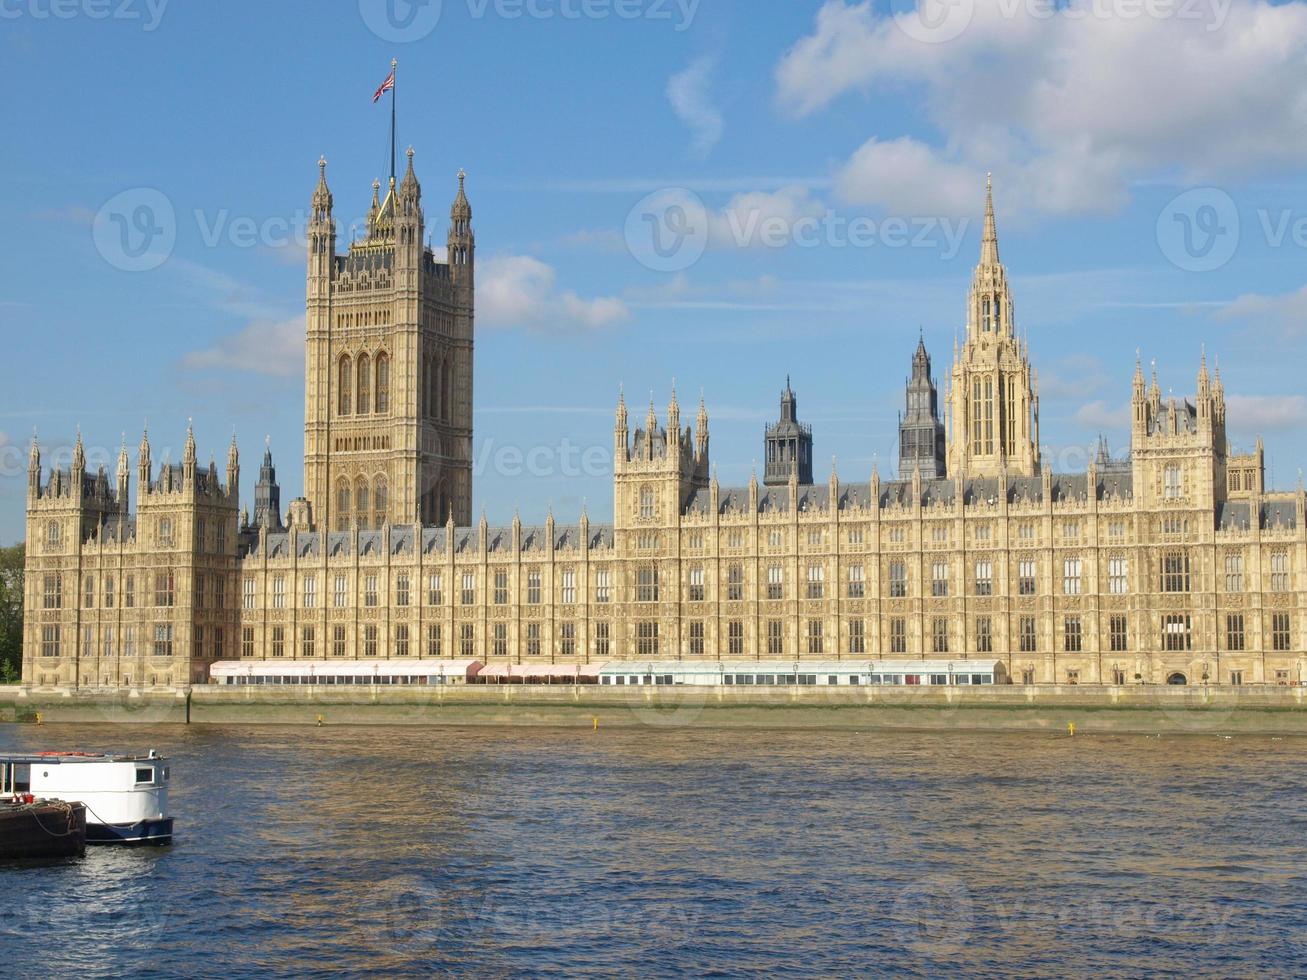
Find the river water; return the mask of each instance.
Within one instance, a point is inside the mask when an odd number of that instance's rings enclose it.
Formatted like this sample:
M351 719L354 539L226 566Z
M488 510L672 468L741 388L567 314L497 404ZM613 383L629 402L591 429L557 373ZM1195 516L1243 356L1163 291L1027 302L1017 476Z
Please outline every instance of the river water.
M157 748L172 758L177 843L161 850L93 850L81 862L0 867L0 974L290 976L318 973L688 975L893 973L911 975L1282 975L1307 973L1307 739L766 731L257 728L0 726L0 750Z

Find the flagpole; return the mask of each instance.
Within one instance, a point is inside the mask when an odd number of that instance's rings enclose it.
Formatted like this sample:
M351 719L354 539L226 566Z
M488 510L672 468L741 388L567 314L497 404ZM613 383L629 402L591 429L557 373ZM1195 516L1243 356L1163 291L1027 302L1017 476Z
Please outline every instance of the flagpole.
M396 118L397 60L392 57L392 74L396 77L391 87L392 103L391 136L391 184L394 185L396 174Z

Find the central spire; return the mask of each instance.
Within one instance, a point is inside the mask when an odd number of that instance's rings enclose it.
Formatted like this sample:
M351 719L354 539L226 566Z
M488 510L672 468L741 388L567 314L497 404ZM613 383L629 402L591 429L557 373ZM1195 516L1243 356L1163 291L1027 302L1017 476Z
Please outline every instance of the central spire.
M980 261L980 265L989 267L996 266L1000 264L992 190L992 174L987 174L986 181L986 200Z

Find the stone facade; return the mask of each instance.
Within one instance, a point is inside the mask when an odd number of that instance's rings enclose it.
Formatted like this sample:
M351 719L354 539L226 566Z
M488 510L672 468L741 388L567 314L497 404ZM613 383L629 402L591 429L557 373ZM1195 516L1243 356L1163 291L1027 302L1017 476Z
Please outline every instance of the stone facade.
M151 470L148 441L141 443L136 516L128 514L129 464L124 450L115 486L76 459L71 469L45 475L34 444L29 488L25 684L46 688L172 688L203 682L214 659L479 658L491 664L678 659L1001 658L1016 683L1296 683L1304 680L1305 493L1266 490L1262 452L1230 454L1223 385L1201 360L1193 399L1163 398L1157 379L1135 370L1131 454L1121 461L1102 453L1081 473L1055 474L1038 454L1038 382L1013 325L1011 296L1000 260L991 203L970 301L966 344L954 354L947 454L936 446L897 478L805 483L792 464L782 485L721 486L710 472L708 413L701 399L693 425L683 425L675 392L662 420L652 408L633 430L620 398L614 428L614 522L496 526L468 521L462 462L470 454L471 230L461 183L451 229L450 268L432 273L441 300L425 305L428 252L410 261L394 257L421 240L410 171L398 191L377 204L367 240L334 257L324 177L314 198L324 237L310 254L306 500L291 503L287 530L266 502L278 499L271 477L257 495L264 507L253 524L238 521L239 460L233 443L223 486L213 466L198 472L192 438L181 466ZM335 412L344 384L358 385L357 357L390 357L390 415ZM347 279L371 277L395 303L366 322L337 320L355 301L334 296ZM333 479L385 478L388 506L332 510ZM456 313L429 337L425 316L444 302ZM931 390L925 347L908 389ZM434 484L444 496L442 525L425 503ZM916 427L938 432L932 400ZM390 440L338 449L335 438ZM461 408L443 422L445 391ZM398 215L393 232L383 230L388 206Z

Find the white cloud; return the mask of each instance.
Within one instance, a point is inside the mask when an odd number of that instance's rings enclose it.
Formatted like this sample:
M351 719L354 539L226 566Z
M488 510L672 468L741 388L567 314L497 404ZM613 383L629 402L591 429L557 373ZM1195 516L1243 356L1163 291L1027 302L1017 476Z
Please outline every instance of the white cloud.
M967 1L950 4L969 16L959 35L941 43L924 43L911 35L923 26L916 10L880 15L870 1L829 0L818 13L813 31L785 53L776 70L777 96L781 108L799 117L818 111L849 92L888 94L919 107L925 123L939 132L938 146L911 139L867 143L849 161L838 182L849 200L880 203L899 212L921 210L919 199L898 203L916 189L900 186L878 188L877 181L891 179L894 162L911 161L929 180L940 177L935 214L956 211L959 170L972 174L973 187L986 170L996 171L999 186L1021 186L1023 205L1043 213L1106 212L1122 206L1132 181L1162 175L1189 181L1243 178L1255 172L1293 167L1307 154L1307 94L1299 82L1307 54L1307 3L1271 4L1258 0L1142 5L1076 0L1064 5Z
M1243 321L1268 324L1294 333L1303 332L1307 325L1307 285L1292 293L1272 295L1264 294L1245 294L1211 312L1214 319L1229 321Z
M899 215L922 214L975 215L978 205L978 187L977 174L973 168L941 160L929 146L908 137L885 141L873 137L860 147L836 176L835 192L849 203L884 207Z
M1099 358L1092 355L1071 355L1049 365L1049 369L1039 372L1040 398L1078 400L1090 397L1107 387L1109 379Z
M238 332L221 338L211 347L187 353L182 360L182 367L193 370L227 369L250 372L282 377L299 376L304 370L305 327L303 318L297 317L278 321L262 319L253 320Z
M613 297L585 299L570 291L559 292L556 288L556 274L553 267L531 256L497 256L485 260L480 264L476 294L478 325L493 326L571 327L597 328L611 325L629 319L630 312L623 300Z
M669 79L666 92L668 100L677 116L690 130L693 136L692 151L698 156L705 156L715 147L722 137L723 127L722 113L712 101L709 90L715 65L714 58L702 57Z
M827 206L803 187L791 186L772 192L758 191L735 195L724 208L709 213L709 246L717 248L774 247L792 240L796 226L801 219L821 219L827 212Z
M1084 427L1102 430L1121 429L1128 428L1131 423L1131 409L1129 405L1113 406L1102 400L1096 400L1081 406L1076 412L1074 417L1076 422Z
M1226 399L1227 407L1227 422L1230 427L1242 431L1266 432L1301 428L1307 416L1307 398L1299 395L1273 396L1262 396L1228 395Z

